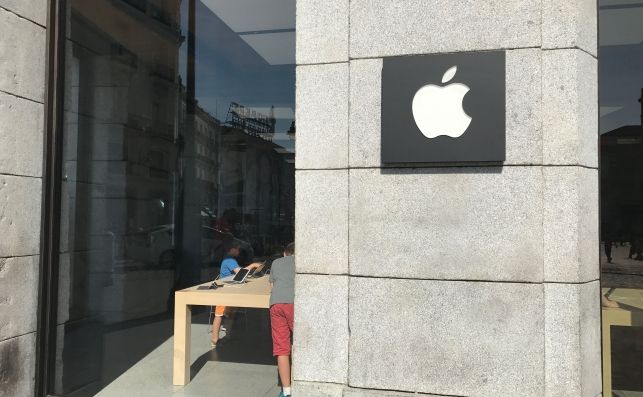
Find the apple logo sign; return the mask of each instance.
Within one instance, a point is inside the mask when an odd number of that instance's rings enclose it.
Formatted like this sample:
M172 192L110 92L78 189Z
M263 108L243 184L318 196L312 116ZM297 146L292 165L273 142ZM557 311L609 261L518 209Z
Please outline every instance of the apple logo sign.
M465 95L469 92L470 88L462 83L453 83L443 87L431 84L421 87L415 94L412 101L412 111L415 122L422 134L428 138L434 138L441 135L457 138L463 135L471 123L472 118L464 112L462 104ZM457 66L452 66L443 74L442 85L452 80L457 71Z
M506 156L506 54L504 50L393 56L383 58L381 73L380 134L380 164L401 167L465 166L502 165Z

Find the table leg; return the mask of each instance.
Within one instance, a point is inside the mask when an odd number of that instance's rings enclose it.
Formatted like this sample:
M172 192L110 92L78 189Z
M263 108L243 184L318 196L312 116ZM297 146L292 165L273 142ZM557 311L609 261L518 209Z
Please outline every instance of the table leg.
M173 385L186 385L190 380L191 348L191 306L186 304L185 302L177 297L175 301L174 332L173 376Z
M603 387L603 396L612 396L612 386L611 355L611 322L609 317L603 311L602 338L602 365Z

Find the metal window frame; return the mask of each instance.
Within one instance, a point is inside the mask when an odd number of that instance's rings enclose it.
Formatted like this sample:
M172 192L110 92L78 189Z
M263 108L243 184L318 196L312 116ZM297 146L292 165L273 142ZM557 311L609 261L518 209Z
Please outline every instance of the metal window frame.
M55 365L57 308L61 205L62 165L64 102L66 18L66 0L48 0L48 6L46 33L46 82L44 108L44 137L41 215L41 227L39 273L39 290L37 314L36 359L34 395L38 397L48 397L52 382L52 370Z

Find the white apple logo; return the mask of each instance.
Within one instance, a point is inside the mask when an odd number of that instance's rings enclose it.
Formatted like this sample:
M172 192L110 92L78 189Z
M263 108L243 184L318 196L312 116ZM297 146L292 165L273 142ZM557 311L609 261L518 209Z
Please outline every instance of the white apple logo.
M458 138L466 131L470 124L471 118L464 111L462 107L463 98L470 89L468 86L460 83L454 83L443 87L431 84L421 87L414 96L412 103L412 111L416 124L424 136L428 138L434 138L441 135L445 135L454 138ZM441 79L443 84L449 82L454 76L457 70L457 66L453 66L446 71Z

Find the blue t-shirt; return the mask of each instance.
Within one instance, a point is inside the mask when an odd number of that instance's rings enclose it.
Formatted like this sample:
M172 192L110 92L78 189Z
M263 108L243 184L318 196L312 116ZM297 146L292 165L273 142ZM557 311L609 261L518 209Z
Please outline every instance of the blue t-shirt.
M238 263L235 258L230 256L226 255L221 263L220 270L220 278L228 277L229 276L234 274L234 269L238 268L239 267Z

